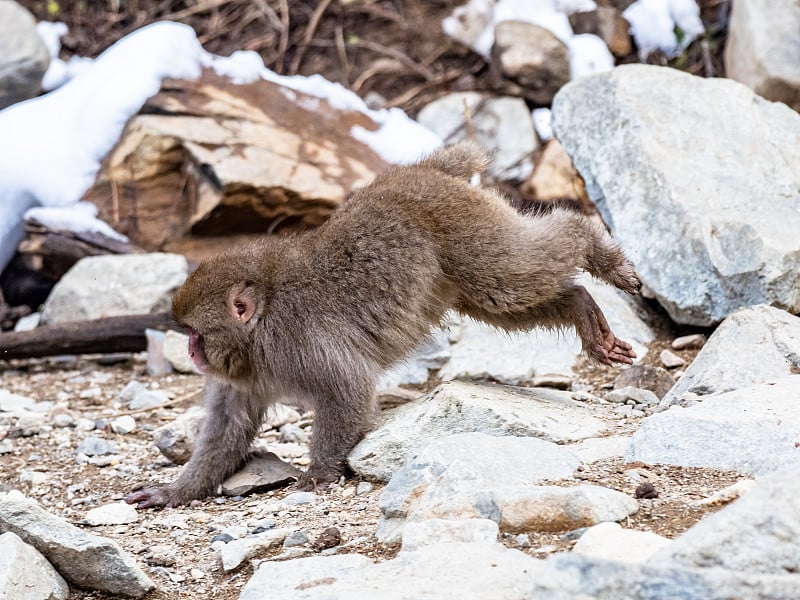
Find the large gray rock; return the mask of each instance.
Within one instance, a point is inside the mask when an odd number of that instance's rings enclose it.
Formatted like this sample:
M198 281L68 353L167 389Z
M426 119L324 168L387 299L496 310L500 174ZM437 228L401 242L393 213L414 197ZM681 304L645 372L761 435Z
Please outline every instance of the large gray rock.
M497 437L476 433L461 433L437 440L421 451L394 475L380 497L379 503L383 516L377 534L379 539L389 542L399 540L407 523L438 519L487 519L497 522L504 532L570 530L604 521L621 519L636 511L639 506L634 499L615 491L595 486L561 487L532 485L538 481L570 477L579 461L567 450L561 446L533 438Z
M374 564L364 557L357 555L303 558L284 562L266 562L261 565L241 593L240 600L251 600L272 597L288 600L311 599L362 600L367 597L394 600L417 598L435 598L439 600L462 600L466 598L483 598L495 600L530 600L531 572L537 561L517 550L508 549L498 543L475 542L471 543L443 543L424 546L414 551L402 551L392 560Z
M558 90L570 80L570 64L568 46L548 29L524 21L503 21L496 25L494 31L494 44L492 48L492 63L506 79L497 82L500 90L511 95L522 96L540 105L549 105Z
M37 33L33 16L14 0L0 0L0 110L14 103L34 97L40 92L42 79L50 61L49 53L44 43Z
M577 79L560 90L553 103L553 129L585 180L587 190L647 285L676 322L703 326L718 323L738 307L765 303L800 312L800 190L800 116L783 104L765 101L746 87L731 80L698 78L671 68L627 64L607 73Z
M188 264L182 255L159 253L146 254L114 255L87 257L76 263L56 285L47 300L42 313L42 324L48 324L134 314L168 312L171 308L172 295L188 276Z
M708 397L702 402L688 408L674 407L646 418L632 437L625 454L626 460L657 464L708 467L734 470L758 475L769 473L792 464L800 464L800 449L797 445L800 428L800 375L793 375L774 383L762 384Z
M394 472L419 451L436 439L462 432L477 432L498 436L534 437L553 442L563 443L595 436L607 426L587 404L572 400L571 393L541 388L528 389L450 382L441 385L422 398L393 410L384 417L383 423L365 437L350 454L349 463L356 472L371 479L388 481Z
M782 310L763 305L738 310L723 321L682 376L661 401L662 406L690 403L707 395L731 390L784 377L800 370L800 319Z
M743 83L765 98L785 103L800 112L800 4L795 0L736 0L732 5L725 51L725 63L727 76Z
M15 500L6 498L0 501L0 532L11 531L44 555L67 581L79 586L128 597L140 598L156 587L130 556L112 540L88 533L70 524L60 517L50 514L30 500Z
M664 600L668 599L699 600L796 600L800 588L800 575L771 576L719 569L693 569L667 564L637 565L572 554L558 554L548 559L536 562L530 575L531 587L529 599L556 600Z
M25 543L15 533L7 532L0 535L0 598L10 600L65 600L69 595L69 588L64 580L42 554L33 547Z
M719 567L733 571L779 575L797 575L800 571L800 464L759 480L755 488L715 514L708 516L653 556L649 563L655 565L667 563L691 567Z
M666 545L670 543L669 539L652 532L627 529L614 522L603 522L588 528L578 540L573 548L573 552L583 555L629 563L643 563L656 552Z
M485 148L495 155L487 173L499 179L525 179L531 174L533 167L531 156L538 146L538 142L528 108L522 98L502 97L493 98L476 92L456 92L435 100L424 107L418 114L417 121L449 144L467 138L470 134L464 111L469 111L476 138Z

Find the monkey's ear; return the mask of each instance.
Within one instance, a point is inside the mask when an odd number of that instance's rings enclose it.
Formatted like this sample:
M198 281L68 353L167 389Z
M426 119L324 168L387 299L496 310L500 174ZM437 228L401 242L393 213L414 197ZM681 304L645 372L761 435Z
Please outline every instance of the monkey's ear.
M258 305L258 294L252 282L240 282L232 287L229 292L227 300L228 308L232 317L237 321L243 323L248 323L257 311Z

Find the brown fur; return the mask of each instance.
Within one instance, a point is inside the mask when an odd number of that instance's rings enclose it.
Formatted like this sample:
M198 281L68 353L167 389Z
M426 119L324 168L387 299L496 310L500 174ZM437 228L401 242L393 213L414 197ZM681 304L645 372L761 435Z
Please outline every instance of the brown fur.
M507 330L575 327L587 352L600 362L632 362L631 347L614 336L595 302L584 288L573 283L578 270L584 270L633 294L640 284L629 262L603 229L576 213L559 209L537 218L519 215L497 192L468 185L468 178L488 165L484 151L467 141L439 151L415 165L391 168L368 186L352 194L323 226L306 234L285 238L269 238L202 263L174 298L174 317L192 330L190 348L197 364L208 371L206 398L210 412L191 460L174 484L133 493L127 500L143 506L175 505L211 494L219 483L243 464L267 407L277 399L290 396L316 411L310 468L298 484L303 489L338 478L348 453L369 428L374 387L380 372L406 357L432 331L449 308Z

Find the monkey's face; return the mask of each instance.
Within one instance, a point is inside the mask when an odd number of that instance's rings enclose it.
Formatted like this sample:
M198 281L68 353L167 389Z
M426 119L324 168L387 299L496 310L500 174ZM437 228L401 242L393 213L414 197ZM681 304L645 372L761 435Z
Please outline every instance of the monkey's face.
M263 304L258 283L249 280L234 282L216 274L212 266L201 265L175 294L173 305L173 312L176 320L187 328L189 333L189 354L194 364L200 372L232 379L246 378L253 374L254 334Z

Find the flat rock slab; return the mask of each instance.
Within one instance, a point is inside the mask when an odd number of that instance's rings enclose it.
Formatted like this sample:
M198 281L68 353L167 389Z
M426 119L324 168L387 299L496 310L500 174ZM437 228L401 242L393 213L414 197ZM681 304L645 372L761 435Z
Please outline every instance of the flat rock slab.
M643 563L659 550L671 542L672 540L651 532L626 529L614 522L603 522L588 528L578 540L573 548L573 552L587 556L629 563Z
M394 560L373 564L361 555L346 555L304 558L285 562L271 562L262 564L242 592L239 600L251 600L272 597L288 600L333 599L337 600L375 598L394 600L413 598L435 598L439 600L462 600L466 598L490 598L494 600L529 600L531 584L530 574L536 560L519 551L506 548L498 543L477 542L473 543L443 543L426 546L414 551L401 551Z
M734 470L757 475L763 475L793 464L800 464L800 435L800 375L793 375L772 384L762 384L705 398L703 402L687 408L674 407L646 418L632 437L624 459L654 464L666 464Z
M690 567L721 567L732 571L795 576L800 572L800 464L758 480L756 487L728 506L702 520L653 556L648 564L657 565L669 563Z
M586 182L587 191L646 284L677 323L705 326L716 324L738 307L766 303L800 313L800 194L800 116L784 104L765 101L743 85L727 79L702 79L665 66L623 65L610 72L576 79L561 89L553 102L553 129Z
M391 411L379 426L354 449L349 458L350 465L359 474L371 479L385 481L412 456L435 439L459 432L478 432L499 436L534 437L553 442L565 443L595 436L608 426L590 406L572 399L572 393L542 388L531 389L449 382L441 385L422 398Z
M559 554L543 561L537 561L530 575L532 587L529 598L549 600L599 599L608 600L663 600L667 599L740 600L795 600L800 587L800 575L771 576L721 569L702 569L681 567L668 564L648 565L637 565L572 554Z
M721 323L680 379L662 399L661 405L666 406L701 400L707 395L731 390L784 377L800 371L800 318L782 310L764 305L738 309Z
M44 555L67 581L79 586L128 597L141 598L156 586L138 566L131 556L126 553L112 540L88 533L70 524L63 519L47 512L32 501L5 499L0 501L0 531L11 531Z
M252 535L239 539L232 540L223 546L220 551L220 557L223 568L226 572L232 571L241 565L243 562L272 547L282 543L290 533L289 529L280 528L271 530L258 534Z
M11 600L66 600L69 595L68 585L43 555L32 546L25 543L15 533L7 532L0 535L0 598Z
M227 496L238 496L273 488L298 479L303 472L290 464L285 462L272 452L264 452L249 461L244 467L224 481L222 485L222 493Z

